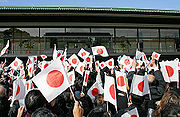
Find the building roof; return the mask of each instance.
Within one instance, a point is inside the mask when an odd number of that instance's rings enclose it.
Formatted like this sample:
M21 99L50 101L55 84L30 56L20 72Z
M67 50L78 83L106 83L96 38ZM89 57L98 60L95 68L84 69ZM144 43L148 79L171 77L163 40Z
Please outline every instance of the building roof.
M180 10L169 10L153 9L147 9L131 8L119 8L103 7L71 7L55 6L57 7L53 6L42 6L44 7L40 6L0 6L0 10L10 10L17 11L24 10L41 11L41 10L48 11L56 10L57 11L69 10L70 12L70 10L77 11L95 11L112 12L133 12L150 13L172 13L179 14L180 12Z

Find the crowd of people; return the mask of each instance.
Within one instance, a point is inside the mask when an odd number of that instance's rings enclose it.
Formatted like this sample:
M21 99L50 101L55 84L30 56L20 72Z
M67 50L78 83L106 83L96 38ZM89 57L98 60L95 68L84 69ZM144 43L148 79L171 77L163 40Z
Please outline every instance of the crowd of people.
M105 68L101 69L93 63L92 67L87 67L84 69L89 69L90 73L87 86L83 86L84 77L75 71L75 83L71 86L72 90L72 93L69 88L62 93L58 95L55 99L48 103L46 99L38 89L38 87L33 83L35 88L27 93L25 96L24 103L26 105L20 105L18 99L12 102L13 88L13 82L17 79L12 78L8 74L9 70L4 70L4 66L9 66L5 64L1 65L1 69L0 72L1 76L0 81L0 116L3 117L83 117L81 116L88 117L121 117L127 112L131 111L132 109L137 108L139 117L180 117L180 92L177 87L177 83L173 82L167 83L164 79L159 65L156 60L152 59L151 62L153 69L149 72L143 63L140 68L136 68L137 63L135 58L133 59L132 70L128 71L129 72L125 71L127 75L127 88L128 92L122 92L116 88L117 110L116 110L114 105L105 101L104 100L104 94L98 94L95 96L95 100L92 101L87 92L90 88L96 81L96 76L100 73L102 84L102 86L104 89L105 75L112 76L115 80L115 71L121 71L123 68L123 66L119 64L115 64L113 69ZM130 90L132 81L134 77L134 74L143 76L147 75L149 86L150 94L142 96L137 95L129 92ZM37 66L34 70L35 75L41 71ZM27 75L25 78L27 81L33 78ZM75 68L71 67L66 71L69 72ZM18 76L18 72L14 71L14 76ZM25 69L25 70L27 74L27 69ZM13 104L10 106L11 102Z

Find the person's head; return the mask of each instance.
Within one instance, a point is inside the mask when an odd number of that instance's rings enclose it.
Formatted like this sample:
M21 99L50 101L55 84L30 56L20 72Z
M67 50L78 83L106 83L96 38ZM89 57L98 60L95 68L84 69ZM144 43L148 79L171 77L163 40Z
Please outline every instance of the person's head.
M37 108L44 107L47 102L46 100L39 90L33 90L29 91L25 98L25 105L28 113L30 114L34 112Z
M40 108L36 109L32 114L31 117L55 117L55 116L49 109L45 108Z
M104 104L104 99L103 94L100 94L96 95L96 96L94 101L95 105L100 105Z
M167 104L167 105L163 107L161 113L161 117L180 117L180 106L179 105L171 104Z
M3 85L0 85L0 96L5 96L6 94L6 93L5 89Z
M156 116L160 115L160 114L162 110L167 104L171 104L180 105L180 100L179 95L174 91L170 90L166 92L163 96L161 100L160 99L159 109L155 111L154 115Z
M0 117L7 117L8 115L8 114L10 107L10 102L9 102L7 97L4 95L5 96L0 96Z

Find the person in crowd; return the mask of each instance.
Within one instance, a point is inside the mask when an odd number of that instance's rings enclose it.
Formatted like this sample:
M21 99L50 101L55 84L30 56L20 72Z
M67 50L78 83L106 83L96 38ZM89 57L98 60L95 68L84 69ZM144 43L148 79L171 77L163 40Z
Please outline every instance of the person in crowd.
M30 91L29 91L25 98L25 106L27 110L28 114L30 114L31 115L37 108L44 107L46 106L47 102L43 95L42 94L39 90L32 90Z
M174 104L178 106L180 106L180 98L178 94L174 91L172 90L167 91L163 96L162 99L161 99L158 107L154 113L154 116L157 117L161 117L161 114L164 107L168 104Z
M7 117L8 115L8 114L10 107L10 102L8 100L7 96L6 96L2 93L0 97L0 117Z
M41 107L41 108L36 109L32 114L31 117L55 117L55 116L49 109Z

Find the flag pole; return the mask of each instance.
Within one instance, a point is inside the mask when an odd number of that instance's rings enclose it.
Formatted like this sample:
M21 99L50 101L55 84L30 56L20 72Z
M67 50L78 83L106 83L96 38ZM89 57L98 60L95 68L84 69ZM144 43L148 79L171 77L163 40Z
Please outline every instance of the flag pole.
M69 87L73 98L76 103L76 100L73 92L71 88L72 87Z
M108 111L108 100L107 102L107 113Z

